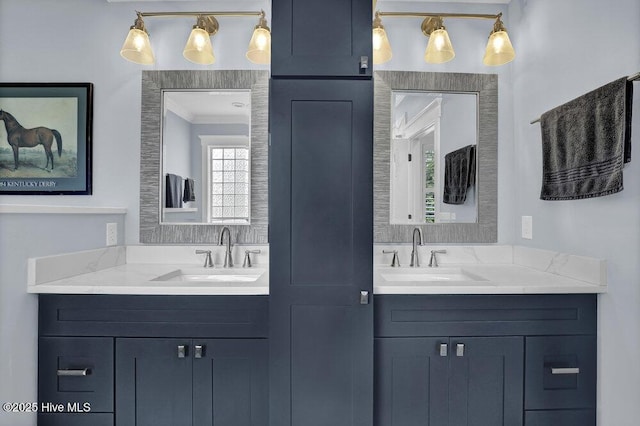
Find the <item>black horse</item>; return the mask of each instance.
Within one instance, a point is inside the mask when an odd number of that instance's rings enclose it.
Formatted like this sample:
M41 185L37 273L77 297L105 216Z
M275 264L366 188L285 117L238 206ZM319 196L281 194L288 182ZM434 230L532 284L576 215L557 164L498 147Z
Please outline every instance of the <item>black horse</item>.
M62 153L62 139L60 133L56 130L43 127L38 127L30 129L25 129L12 115L5 111L0 110L0 120L4 121L6 130L8 137L8 144L12 147L14 156L14 169L18 169L18 162L19 156L18 149L21 147L34 147L40 144L43 145L47 160L45 170L51 160L51 171L54 167L54 159L51 147L55 136L59 157Z

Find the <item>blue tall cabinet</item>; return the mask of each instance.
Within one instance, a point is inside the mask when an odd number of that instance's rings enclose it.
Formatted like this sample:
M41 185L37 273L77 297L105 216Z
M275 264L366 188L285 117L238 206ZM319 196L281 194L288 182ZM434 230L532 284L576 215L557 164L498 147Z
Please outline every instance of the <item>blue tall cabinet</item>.
M274 0L272 71L270 94L270 212L269 216L270 270L270 424L282 426L371 426L373 422L373 279L372 274L373 186L373 88L369 63L371 56L371 0L331 0L323 2L304 0Z

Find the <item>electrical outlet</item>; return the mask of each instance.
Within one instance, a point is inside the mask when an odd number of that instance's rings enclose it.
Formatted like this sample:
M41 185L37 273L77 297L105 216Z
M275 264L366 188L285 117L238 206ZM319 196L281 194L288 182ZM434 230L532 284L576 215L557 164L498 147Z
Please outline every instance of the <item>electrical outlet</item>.
M109 246L113 246L117 245L117 238L118 228L117 223L107 223L106 226L106 245Z
M533 230L532 227L532 216L522 216L522 238L527 239L532 239Z

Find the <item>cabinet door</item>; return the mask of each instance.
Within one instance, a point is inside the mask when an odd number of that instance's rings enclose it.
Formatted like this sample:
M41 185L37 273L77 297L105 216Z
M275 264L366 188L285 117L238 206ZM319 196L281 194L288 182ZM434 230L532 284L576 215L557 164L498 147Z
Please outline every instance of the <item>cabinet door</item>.
M372 0L272 0L273 27L272 36L272 59L271 72L273 77L302 76L372 76ZM369 61L368 68L362 70L360 62L361 56L367 56Z
M440 345L448 343L448 338L383 338L375 340L375 403L374 424L378 426L448 426L448 355L440 352Z
M270 175L270 374L271 424L281 426L365 426L373 423L373 291L372 115L372 82L363 80L272 80Z
M41 404L51 403L64 405L66 411L72 411L67 408L68 403L78 412L84 410L84 403L89 404L91 413L106 413L113 412L113 338L67 337L40 337L39 342L38 398Z
M116 342L116 425L121 426L188 426L192 424L192 359L190 355L190 340L172 339L136 339L118 338ZM185 347L184 358L179 352L179 347Z
M523 337L489 337L479 338L451 338L450 368L449 411L450 426L489 426L504 425L515 426L522 425L523 420L524 341Z
M220 339L216 340L194 340L193 375L194 379L193 396L193 424L200 426L268 426L268 343L266 339Z

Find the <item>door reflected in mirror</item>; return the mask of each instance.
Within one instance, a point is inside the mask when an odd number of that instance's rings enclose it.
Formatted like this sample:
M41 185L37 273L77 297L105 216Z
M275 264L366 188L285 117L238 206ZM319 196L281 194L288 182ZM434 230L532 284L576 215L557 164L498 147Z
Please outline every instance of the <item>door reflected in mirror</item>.
M251 181L251 90L195 90L189 91L163 90L162 148L162 223L189 223L247 225L251 223L250 207Z
M399 91L393 90L391 103L390 180L390 224L476 223L478 219L476 153L478 137L478 93L469 93L413 91Z

